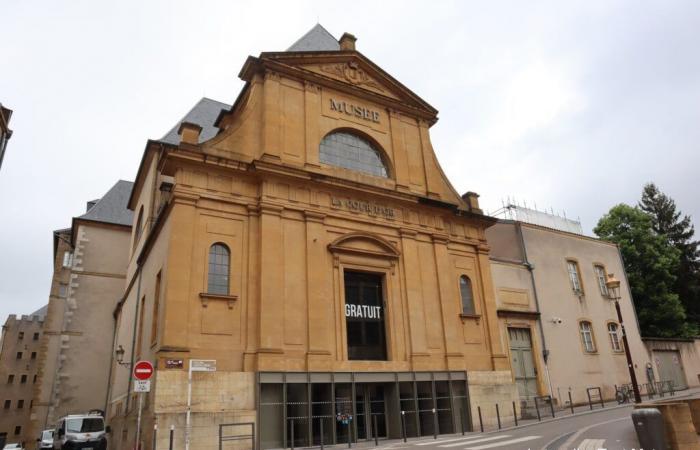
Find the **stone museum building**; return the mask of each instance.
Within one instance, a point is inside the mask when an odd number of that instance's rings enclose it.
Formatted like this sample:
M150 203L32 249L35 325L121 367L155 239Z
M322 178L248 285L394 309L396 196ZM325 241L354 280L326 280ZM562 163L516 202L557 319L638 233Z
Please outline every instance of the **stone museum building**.
M218 423L255 422L261 448L319 445L322 434L326 444L379 437L401 437L402 413L408 437L448 433L471 428L473 408L485 397L509 405L518 398L507 348L501 333L485 232L496 220L482 214L475 192L457 193L440 167L430 140L430 128L437 120L437 110L357 50L354 36L345 33L338 42L319 24L286 51L262 53L245 61L239 75L245 84L232 106L203 98L164 138L147 142L127 207L134 212L124 295L114 311L116 328L108 410L114 448L133 448L137 437L138 395L143 395L143 416L139 440L150 449L154 422L163 430L176 426L178 443L189 434L194 449L217 448ZM149 394L134 394L130 365L148 359L156 366ZM200 359L213 371L192 373L191 394L188 399L188 369ZM167 431L158 434L159 447L167 447ZM352 416L347 425L337 419Z

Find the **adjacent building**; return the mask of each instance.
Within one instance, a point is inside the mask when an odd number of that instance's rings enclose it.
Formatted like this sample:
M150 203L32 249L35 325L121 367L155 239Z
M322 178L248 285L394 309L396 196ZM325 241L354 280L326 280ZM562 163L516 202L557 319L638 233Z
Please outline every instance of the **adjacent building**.
M38 361L38 378L31 417L32 435L38 436L43 429L52 428L57 419L67 414L85 412L92 409L104 410L107 400L114 328L113 311L123 292L131 231L132 213L126 207L133 183L119 180L102 198L87 202L86 214L73 218L71 228L54 231L53 248L54 269Z
M533 405L534 397L551 395L557 405L567 405L570 399L576 404L588 402L587 388L600 388L604 399L614 399L616 386L631 383L622 340L621 325L606 286L607 276L613 274L622 281L619 302L637 378L640 384L661 379L651 368L651 361L641 339L635 311L619 250L615 244L583 235L576 222L530 210L525 212L533 218L543 219L547 226L516 220L500 220L486 232L491 249L491 265L496 294L500 336L509 355L522 405ZM591 391L591 396L597 399L597 391Z
M9 127L9 122L12 114L12 110L6 108L0 103L0 169L1 169L8 141L12 135L12 131Z
M8 443L28 443L36 438L30 431L29 423L30 419L30 412L33 405L33 393L37 382L38 358L46 309L45 307L28 316L24 315L20 316L10 315L2 328L2 340L0 344L0 401L2 405L0 411L0 448Z
M143 448L150 448L154 422L164 429L175 425L178 448L188 435L197 449L218 448L218 423L254 422L263 449L294 446L318 445L322 438L326 444L373 437L400 437L403 415L408 436L450 433L471 425L470 409L486 399L509 405L518 398L507 349L500 333L486 231L496 221L482 213L475 193L458 194L441 169L430 141L429 129L437 120L437 111L356 49L354 36L346 33L338 41L319 25L287 50L247 58L239 76L247 83L232 106L203 98L164 139L148 141L128 204L134 215L125 292L115 311L117 327L113 350L120 360L113 363L108 416L115 448L134 448L136 442L139 395L143 395L140 438ZM147 359L157 366L149 394L135 394L128 364ZM194 372L188 403L188 370L215 366L216 371ZM167 433L158 434L159 447L167 446Z

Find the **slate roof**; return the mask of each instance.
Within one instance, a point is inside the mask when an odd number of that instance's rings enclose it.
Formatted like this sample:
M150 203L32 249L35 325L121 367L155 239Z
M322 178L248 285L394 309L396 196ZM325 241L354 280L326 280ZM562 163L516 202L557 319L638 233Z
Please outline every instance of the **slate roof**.
M35 311L29 315L31 316L38 316L42 319L46 316L48 308L48 304L46 305L45 305L36 311Z
M214 124L222 109L230 110L231 106L221 102L204 97L159 141L174 145L179 145L180 141L180 137L178 134L178 130L182 122L187 122L196 124L202 127L198 143L204 142L216 136L219 130Z
M340 51L340 46L338 40L320 24L316 24L314 27L287 49L288 52L311 51Z
M133 221L133 212L126 207L133 187L133 183L125 180L119 180L115 185L84 214L78 217L79 219L131 226Z

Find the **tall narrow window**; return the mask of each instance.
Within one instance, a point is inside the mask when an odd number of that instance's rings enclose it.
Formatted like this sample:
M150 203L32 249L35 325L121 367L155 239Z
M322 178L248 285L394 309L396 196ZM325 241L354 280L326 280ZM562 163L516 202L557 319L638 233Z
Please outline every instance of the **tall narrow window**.
M19 399L17 405L17 409L23 409L24 407L24 401L23 399Z
M8 377L7 382L8 384L12 384L14 381L14 376L15 378L14 374L9 374Z
M462 310L462 315L475 315L476 311L474 305L473 294L471 280L465 275L460 276L460 290Z
M593 335L592 326L590 322L586 321L583 321L579 323L581 337L583 346L585 351L589 353L593 353L596 351L595 346Z
M228 295L229 291L230 252L227 246L220 243L216 243L210 247L209 253L208 272L208 285L207 292L211 294Z
M37 332L33 334L33 340L39 340L40 333Z
M23 340L24 336L24 332L20 331L18 334L18 340Z
M63 261L62 263L63 267L68 268L72 266L73 259L73 255L70 251L65 251L63 257Z
M600 291L603 297L608 297L608 290L606 284L606 273L605 268L601 265L595 265L594 268L596 276Z
M145 299L145 295L140 302L138 325L138 329L136 347L136 355L140 360L141 355L143 335L143 323L144 319Z
M622 350L621 344L619 339L618 330L618 325L614 323L608 323L608 331L610 339L611 346L613 351L617 352L621 352Z
M141 236L143 224L143 206L141 206L139 210L135 227L134 232L133 250L134 249L135 249L138 244L139 240Z
M159 312L160 295L161 285L161 272L158 272L156 279L154 298L152 314L152 320L151 335L150 339L151 345L155 344L157 339L158 330Z
M568 273L572 287L573 291L577 294L582 294L581 281L578 268L578 264L574 261L568 260L567 263L567 267Z

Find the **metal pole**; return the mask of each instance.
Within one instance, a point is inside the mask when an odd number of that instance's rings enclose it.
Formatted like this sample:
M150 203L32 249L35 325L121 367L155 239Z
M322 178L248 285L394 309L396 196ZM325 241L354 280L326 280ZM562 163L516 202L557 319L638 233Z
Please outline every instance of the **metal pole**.
M218 428L219 438L219 450L223 450L223 438L222 440L223 434L223 424L219 424Z
M402 431L403 441L405 442L407 441L406 430L405 415L405 411L402 410L401 412L402 426Z
M378 446L378 438L377 423L377 419L376 415L374 415L372 416L373 422L373 428L374 434L375 446Z
M437 439L437 423L436 408L432 408L433 418L433 429L434 439Z
M320 443L320 446L321 450L324 450L324 439L323 420L325 418L321 417L319 419Z
M616 310L622 333L623 343L624 348L631 380L632 382L634 395L635 399L635 403L641 403L641 398L638 385L633 363L630 352L625 329L622 318L621 311L619 304L619 297L615 299L615 304Z
M603 408L605 407L601 388L598 388L598 393L600 400L602 409Z
M555 417L555 413L553 405L553 399L551 395L549 396L550 408L553 419Z
M351 448L352 446L352 433L353 427L351 423L348 423L348 448ZM353 419L349 422L352 422L355 418L353 415Z
M141 423L142 411L142 405L143 393L139 393L138 396L139 399L138 404L137 428L136 433L136 442L137 448L141 449L140 440Z
M517 415L515 402L513 400L512 405L513 411L515 424L516 428L518 425L518 420Z
M483 424L481 411L480 406L477 407L478 411L479 421L480 425L480 429L483 434L484 429Z
M590 409L592 412L593 408L590 394L590 390L588 389L586 391L587 393L589 404Z
M571 391L568 391L569 402L572 416L574 413L574 408L572 399L571 395Z
M192 391L192 360L189 361L188 376L187 404L186 407L186 417L185 440L185 450L189 450L190 440L190 433L191 413Z
M153 441L152 450L156 450L157 444L157 433L158 427L157 423L154 424Z
M173 450L174 436L174 425L171 425L169 435L169 450Z
M295 441L294 434L294 428L295 430L294 423L294 419L290 419L291 423L290 424L291 430L290 428L291 438L291 449L294 450Z
M537 402L537 397L535 397L534 400L535 405L536 409L537 417L538 417L538 421L541 421L541 417L539 409L538 400Z
M500 415L499 406L497 402L496 407L496 409L497 421L499 431L501 428L501 424Z
M460 408L460 416L461 434L464 435L465 435L464 418L464 409L462 408Z

